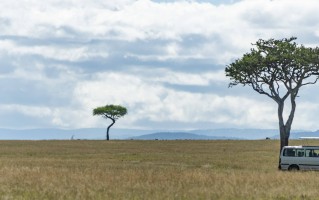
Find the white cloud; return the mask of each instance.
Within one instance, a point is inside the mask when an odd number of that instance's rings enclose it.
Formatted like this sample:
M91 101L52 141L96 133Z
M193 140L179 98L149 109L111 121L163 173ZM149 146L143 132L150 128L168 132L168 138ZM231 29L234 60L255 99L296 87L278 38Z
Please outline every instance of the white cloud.
M59 60L66 61L77 61L86 60L93 57L100 57L105 59L108 57L108 53L102 51L98 52L87 47L72 47L50 46L23 46L14 44L12 41L4 40L5 41L0 41L0 52L3 52L12 56L27 55L33 55L42 56L46 58Z
M106 2L100 1L70 1L62 2L53 0L42 3L35 1L20 1L15 4L11 1L1 0L2 6L0 17L7 20L10 25L1 32L6 35L16 35L46 38L51 37L66 37L86 39L102 38L107 39L117 39L130 41L156 39L163 39L183 42L183 35L200 35L207 39L207 44L188 52L175 42L163 47L163 55L157 55L162 60L173 58L199 58L212 57L219 63L225 64L231 59L249 49L251 43L260 38L279 37L287 37L294 35L302 38L307 36L302 33L310 34L318 32L317 23L318 19L317 10L319 3L314 0L305 1L297 0L292 3L286 0L274 1L269 0L243 1L233 4L217 6L209 3L202 3L194 1L183 1L168 3L158 3L147 0ZM50 57L56 57L60 59L73 60L84 58L90 55L85 47L80 47L67 49L36 46L30 49L19 50L37 54L42 51ZM140 58L153 59L156 55L149 58L139 54ZM135 55L133 51L126 55ZM109 55L101 52L104 57Z
M205 90L201 91L181 90L188 87L203 88L227 85L228 80L224 74L224 67L233 60L240 57L251 48L251 44L260 38L266 39L272 37L280 38L294 36L300 37L298 42L313 46L317 45L318 38L319 4L318 0L272 0L248 0L222 5L216 5L201 1L176 1L160 3L148 0L120 0L116 1L88 0L50 0L41 2L36 0L23 0L16 2L9 0L0 0L1 5L0 10L0 72L5 71L0 77L1 85L14 84L14 80L23 80L18 87L30 92L30 96L34 95L38 85L29 85L24 88L23 83L28 81L35 84L41 83L43 88L54 92L57 98L49 94L40 105L30 105L26 103L2 102L0 109L5 113L11 114L15 112L38 119L43 118L53 125L60 127L86 127L99 126L103 122L91 116L92 108L106 104L122 104L128 107L129 113L118 125L124 127L148 126L145 124L137 124L138 121L148 120L162 125L169 121L193 124L204 122L226 126L277 128L276 103L270 103L268 98L257 98L246 93L237 96L220 88L209 91ZM316 129L318 117L312 114L314 110L318 110L318 105L314 98L302 99L306 102L298 104L294 128ZM58 105L51 102L62 101ZM17 93L9 91L8 95ZM178 85L183 89L176 89Z
M21 113L28 116L32 117L36 117L40 118L42 117L46 117L50 115L51 111L50 109L46 107L34 106L28 106L12 104L2 105L0 106L0 110L3 112L10 112Z
M195 94L187 92L180 92L166 88L159 83L155 84L149 81L142 81L139 77L127 74L104 73L100 74L91 81L86 81L79 84L75 90L74 99L78 100L89 115L92 109L98 106L109 104L120 104L128 107L129 114L125 119L126 126L134 126L135 121L144 120L149 120L155 122L171 121L180 122L200 122L202 121L216 123L226 123L232 125L240 126L248 123L255 124L251 127L265 127L269 125L273 125L276 120L273 107L267 103L259 103L255 100L252 100L244 97L226 96L221 96L213 94ZM95 120L96 125L101 121ZM82 118L86 120L89 118ZM259 108L264 107L264 109Z
M192 74L194 73L173 72L168 70L159 69L161 70L153 70L154 74L154 77L148 77L148 78L153 80L153 81L172 84L183 85L209 86L212 83L219 84L228 82L228 80L225 76L225 72L223 70L211 72L201 73Z

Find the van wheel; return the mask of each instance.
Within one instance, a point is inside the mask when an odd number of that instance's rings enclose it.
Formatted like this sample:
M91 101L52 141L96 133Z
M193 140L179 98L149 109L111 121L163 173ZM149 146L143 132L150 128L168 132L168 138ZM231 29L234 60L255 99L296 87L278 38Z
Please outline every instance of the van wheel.
M299 169L300 168L296 165L293 165L289 166L288 170L291 171L298 171Z

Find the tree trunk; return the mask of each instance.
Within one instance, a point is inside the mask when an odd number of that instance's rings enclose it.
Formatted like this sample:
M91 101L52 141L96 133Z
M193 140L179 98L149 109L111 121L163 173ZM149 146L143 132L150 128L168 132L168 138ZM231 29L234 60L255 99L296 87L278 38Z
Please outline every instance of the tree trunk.
M110 118L112 121L112 123L108 126L106 136L106 140L109 140L109 129L114 125L115 121L114 119Z
M279 170L280 168L280 154L284 146L288 146L289 142L290 133L293 120L296 108L296 104L295 99L296 95L291 95L291 99L290 97L291 103L291 110L288 118L285 124L284 121L283 117L284 105L284 101L278 101L278 114L279 122L280 138L280 142L279 161Z
M278 104L278 116L279 122L280 138L280 153L283 147L288 145L288 140L286 140L286 135L287 135L285 126L283 116L284 107L284 103L283 101L279 101Z

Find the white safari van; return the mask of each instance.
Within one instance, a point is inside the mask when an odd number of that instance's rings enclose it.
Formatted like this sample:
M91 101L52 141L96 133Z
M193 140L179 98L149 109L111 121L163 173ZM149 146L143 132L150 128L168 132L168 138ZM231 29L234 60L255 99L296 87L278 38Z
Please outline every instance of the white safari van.
M280 166L282 170L319 170L319 146L284 146L282 150L280 157Z

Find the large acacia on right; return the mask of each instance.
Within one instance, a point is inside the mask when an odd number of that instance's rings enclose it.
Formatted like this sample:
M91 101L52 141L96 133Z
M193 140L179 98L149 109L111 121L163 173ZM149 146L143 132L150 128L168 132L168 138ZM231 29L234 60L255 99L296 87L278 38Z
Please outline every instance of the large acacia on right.
M278 106L278 114L280 134L280 152L283 147L288 145L291 128L296 108L296 100L300 88L306 85L314 84L318 81L319 75L319 47L312 48L299 45L295 42L296 37L290 37L292 38L276 39L271 39L267 40L259 39L249 53L244 54L242 58L236 60L225 68L226 76L230 78L230 87L238 85L249 86L258 93L268 96L276 102ZM288 117L284 120L284 107L287 100L290 105L288 108Z

